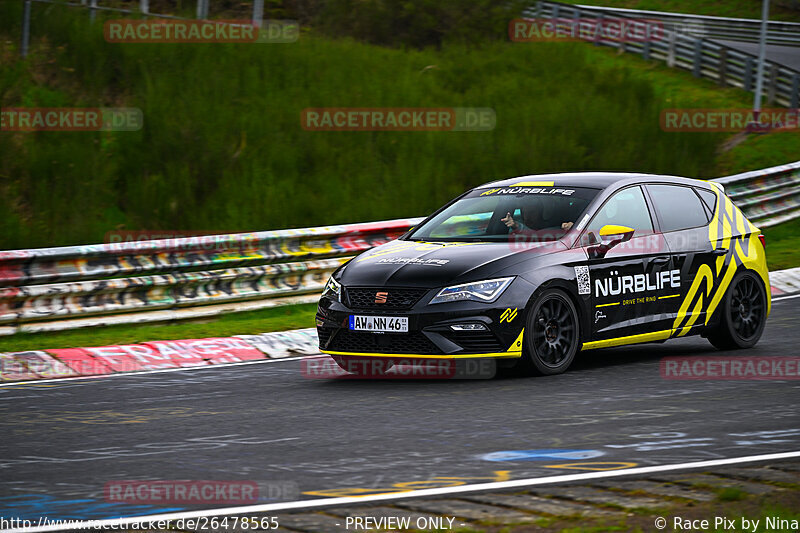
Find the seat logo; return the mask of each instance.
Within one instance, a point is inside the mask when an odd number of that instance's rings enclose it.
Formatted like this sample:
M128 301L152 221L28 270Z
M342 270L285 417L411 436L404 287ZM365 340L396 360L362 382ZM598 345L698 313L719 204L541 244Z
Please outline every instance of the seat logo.
M500 322L509 322L513 321L516 317L518 312L517 308L512 309L508 308L500 315Z
M387 302L388 296L388 292L377 292L375 296L375 298L374 302L377 304L384 304Z

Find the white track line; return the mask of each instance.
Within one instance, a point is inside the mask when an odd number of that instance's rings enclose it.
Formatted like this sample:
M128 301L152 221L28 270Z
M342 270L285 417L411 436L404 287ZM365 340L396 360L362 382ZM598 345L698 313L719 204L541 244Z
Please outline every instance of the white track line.
M777 297L772 299L773 302L778 301L792 299L800 297L800 294L794 294L796 295L783 296Z
M8 387L16 385L23 385L34 384L47 385L51 383L58 382L84 380L95 380L123 376L139 376L153 374L175 372L184 372L217 368L226 368L236 366L271 363L328 357L326 354L292 357L268 359L211 365L204 365L188 367L173 368L127 372L106 374L87 376L78 376L49 379L45 378L34 380L4 383L0 384L0 387Z
M800 457L800 451L788 452L655 466L640 467L604 472L593 472L552 476L438 488L415 490L402 493L388 493L365 496L328 498L268 504L222 508L113 519L85 521L79 528L75 524L38 526L5 530L9 533L29 533L95 528L118 529L122 526L153 521L187 519L211 516L234 515L283 511L382 501L457 494L470 492L517 488L541 485L615 477L730 465L753 462L770 461Z

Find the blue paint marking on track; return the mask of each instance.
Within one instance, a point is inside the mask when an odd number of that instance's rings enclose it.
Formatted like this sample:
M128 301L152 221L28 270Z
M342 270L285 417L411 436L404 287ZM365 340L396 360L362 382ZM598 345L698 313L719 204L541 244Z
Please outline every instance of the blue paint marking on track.
M0 497L0 515L6 519L13 518L31 520L37 523L41 517L58 520L72 519L76 520L117 518L121 516L143 516L183 510L181 507L165 507L149 505L135 505L115 503L109 503L93 499L59 499L50 495L34 493Z
M567 449L537 449L535 450L514 450L494 452L480 456L481 459L494 462L513 461L536 461L563 460L584 460L603 456L604 452L597 450L591 450L585 449L581 450Z

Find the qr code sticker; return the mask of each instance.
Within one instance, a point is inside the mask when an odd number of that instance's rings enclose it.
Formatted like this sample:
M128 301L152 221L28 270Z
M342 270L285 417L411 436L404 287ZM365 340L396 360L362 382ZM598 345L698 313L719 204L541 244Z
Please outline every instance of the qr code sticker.
M578 294L583 295L590 294L591 290L589 269L588 266L574 266L578 288Z

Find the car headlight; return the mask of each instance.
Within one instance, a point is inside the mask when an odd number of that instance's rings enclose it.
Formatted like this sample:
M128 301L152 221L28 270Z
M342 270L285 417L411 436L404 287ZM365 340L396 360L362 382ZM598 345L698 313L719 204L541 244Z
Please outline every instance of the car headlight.
M328 280L326 284L322 293L322 297L323 296L329 295L335 298L336 300L341 301L341 284L338 282L331 276Z
M510 284L515 277L506 277L462 284L445 288L438 292L430 302L431 304L467 300L488 303L494 302Z

